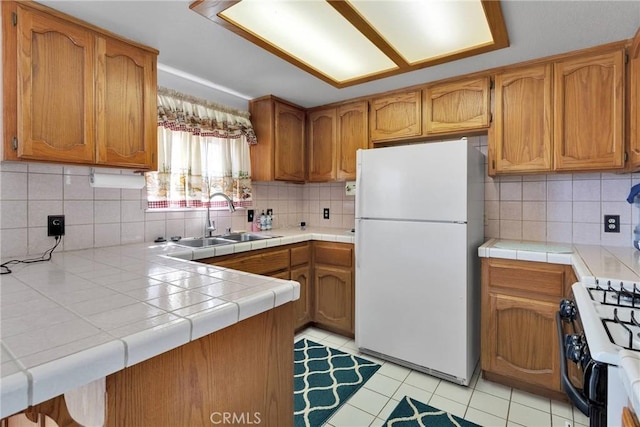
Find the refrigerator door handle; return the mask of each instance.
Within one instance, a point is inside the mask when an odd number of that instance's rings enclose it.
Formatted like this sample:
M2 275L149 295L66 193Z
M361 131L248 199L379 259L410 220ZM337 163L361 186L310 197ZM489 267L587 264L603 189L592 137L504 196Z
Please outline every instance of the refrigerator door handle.
M355 258L356 264L356 270L360 268L360 263L361 255L358 254L358 248L362 247L360 243L362 233L358 230L361 230L362 224L362 219L357 219L355 238L355 246L356 254Z
M357 163L356 174L356 186L355 209L355 217L358 218L360 217L362 211L361 202L362 196L362 192L358 190L363 185L362 180L362 165L361 161L362 155L362 151L363 150L359 149L356 154Z

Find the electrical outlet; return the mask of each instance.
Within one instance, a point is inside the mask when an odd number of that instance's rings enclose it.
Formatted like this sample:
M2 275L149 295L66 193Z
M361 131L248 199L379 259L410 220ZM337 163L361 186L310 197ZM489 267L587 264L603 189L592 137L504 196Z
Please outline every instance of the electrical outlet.
M330 219L330 212L329 208L324 208L323 211L323 219Z
M604 232L611 233L619 233L620 231L620 215L604 215Z
M49 215L47 220L48 228L48 236L63 236L65 233L65 215Z
M269 215L273 216L273 209L269 208L266 210L266 214Z
M247 222L253 222L254 218L254 211L253 209L249 209L248 211L247 209Z

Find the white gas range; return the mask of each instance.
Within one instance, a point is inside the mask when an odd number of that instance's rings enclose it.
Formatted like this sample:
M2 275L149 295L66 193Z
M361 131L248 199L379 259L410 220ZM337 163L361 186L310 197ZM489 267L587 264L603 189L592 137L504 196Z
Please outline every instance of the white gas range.
M563 387L576 406L590 416L590 426L620 426L623 406L631 406L636 414L640 414L640 287L634 283L596 280L593 284L576 283L572 287L574 304L570 302L563 302L559 315L565 321L559 323L559 331L563 336L563 345L567 359L578 363L584 375L583 384L569 384L569 374L563 375ZM573 334L566 335L568 323L573 325ZM565 326L561 332L561 323Z

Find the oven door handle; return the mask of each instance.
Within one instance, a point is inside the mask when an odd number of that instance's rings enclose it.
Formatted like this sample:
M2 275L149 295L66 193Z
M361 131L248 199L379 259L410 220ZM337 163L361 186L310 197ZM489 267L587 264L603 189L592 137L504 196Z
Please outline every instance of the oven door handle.
M581 412L587 416L589 416L589 401L571 382L569 378L564 342L564 335L562 329L562 320L559 312L557 312L556 317L557 331L559 343L561 378L562 387L565 392L573 403Z

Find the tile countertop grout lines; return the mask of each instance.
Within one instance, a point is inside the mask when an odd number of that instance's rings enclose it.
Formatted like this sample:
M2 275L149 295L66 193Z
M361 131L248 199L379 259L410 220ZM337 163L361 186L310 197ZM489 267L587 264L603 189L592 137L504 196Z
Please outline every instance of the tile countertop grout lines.
M5 333L11 326L16 333L2 336L1 418L137 363L265 311L299 298L300 291L298 282L256 275L190 261L213 256L210 251L180 247L172 243L144 243L55 253L50 263L19 265L10 276L3 277L2 296L2 320ZM313 240L354 243L354 235L342 229L278 229L272 231L279 236L257 245L229 244L225 252L231 253ZM31 316L34 296L43 309L38 317ZM23 323L32 319L31 325Z
M626 285L634 283L638 283L639 279L637 273L628 267L611 249L611 247L606 247L590 245L575 245L575 249L588 267L588 271L592 272L590 280L584 280L584 283L594 284L596 280L602 285L606 285L607 282L621 282Z
M497 244L513 244L514 248L521 244L529 244L541 247L547 246L551 249L546 254L547 262L551 263L572 265L579 281L588 284L595 284L597 280L601 283L609 281L622 282L626 285L640 284L640 252L631 247L621 247L575 244L571 245L563 244L572 250L572 253L556 253L552 251L557 244L499 239L491 238L478 248L478 256L483 257L536 261L534 260L542 260L542 256L545 252L536 251L530 252L534 255L523 255L524 251L520 249L508 249L493 246Z
M622 262L624 263L627 268L634 272L637 277L635 280L636 284L640 285L640 252L634 247L606 247L606 249Z

